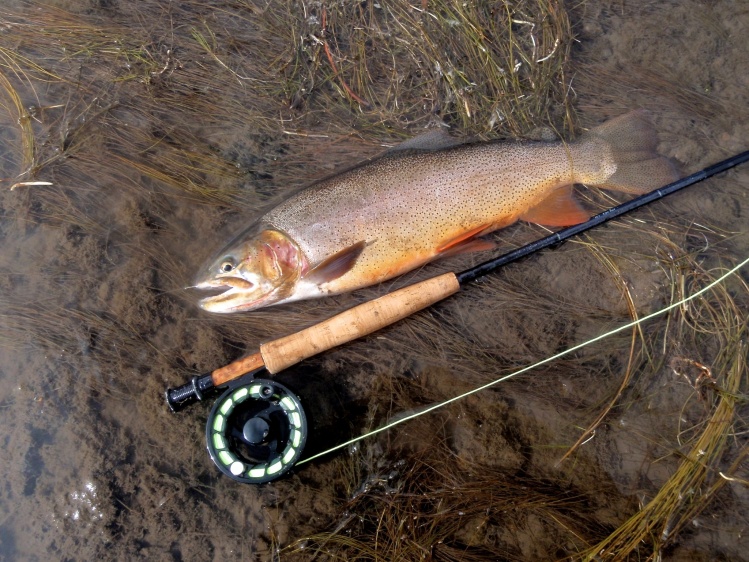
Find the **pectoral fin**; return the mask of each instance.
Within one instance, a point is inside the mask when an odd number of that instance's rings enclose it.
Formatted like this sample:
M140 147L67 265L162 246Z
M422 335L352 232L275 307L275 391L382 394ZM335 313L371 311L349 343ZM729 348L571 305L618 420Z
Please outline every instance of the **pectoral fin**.
M330 256L318 264L305 275L304 279L312 283L319 284L330 282L340 277L351 270L364 249L367 245L365 241L361 241Z
M574 199L572 185L567 185L556 189L537 205L528 210L519 217L522 220L546 226L568 226L581 223L589 219L591 215L581 207Z

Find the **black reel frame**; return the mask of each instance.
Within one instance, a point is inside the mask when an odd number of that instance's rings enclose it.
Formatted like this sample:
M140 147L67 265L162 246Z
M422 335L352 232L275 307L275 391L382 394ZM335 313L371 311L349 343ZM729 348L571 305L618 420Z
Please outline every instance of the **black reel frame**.
M287 473L299 459L307 439L308 428L306 415L299 398L284 385L276 381L255 376L268 374L265 368L259 368L219 387L214 385L211 374L193 377L190 382L176 389L168 389L165 394L166 401L173 413L196 401L202 401L223 390L223 394L215 401L206 423L206 444L209 456L222 473L238 482L253 484L259 484L272 481Z
M242 377L239 384L233 384L215 401L206 424L206 441L209 455L221 472L238 482L257 484L268 482L276 479L290 470L301 456L307 437L307 420L299 398L281 383L271 380Z

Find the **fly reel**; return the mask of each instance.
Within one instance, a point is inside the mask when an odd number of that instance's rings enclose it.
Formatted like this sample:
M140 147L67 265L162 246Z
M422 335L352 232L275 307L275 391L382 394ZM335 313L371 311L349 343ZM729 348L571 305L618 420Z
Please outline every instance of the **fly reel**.
M275 381L260 379L253 379L246 383L231 387L217 399L209 415L206 426L206 438L208 451L212 460L224 474L239 482L257 484L273 481L291 469L300 457L307 438L307 420L299 399L285 386Z

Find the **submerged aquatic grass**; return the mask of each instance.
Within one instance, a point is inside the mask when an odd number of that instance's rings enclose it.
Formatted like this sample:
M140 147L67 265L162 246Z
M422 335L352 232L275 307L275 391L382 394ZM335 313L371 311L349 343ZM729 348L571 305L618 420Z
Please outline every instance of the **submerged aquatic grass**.
M739 277L734 275L702 297L674 309L667 318L656 321L657 326L634 326L628 361L621 365L620 382L601 414L566 453L558 455L560 474L574 475L591 457L579 443L595 438L595 430L606 418L638 416L653 392L686 382L691 390L678 393L687 402L665 403L657 427L636 438L648 440L653 452L644 458L645 464L667 466L666 479L641 494L641 503L629 518L610 528L592 528L576 518L577 529L556 515L547 522L546 536L569 531L579 543L564 556L574 560L646 558L655 560L710 505L721 488L734 481L749 447L741 437L746 431L744 409L746 386L746 319L741 310L749 301L749 286ZM362 442L344 464L350 485L340 520L333 531L304 537L287 549L289 554L305 553L323 559L417 559L417 552L436 554L438 549L457 544L463 552L472 552L470 544L461 543L465 509L440 503L438 513L445 521L433 514L426 523L414 526L424 535L403 534L418 517L407 511L413 501L431 501L435 496L414 492L409 486L410 471L425 464L431 473L420 476L469 500L487 516L476 528L501 528L508 524L491 520L490 511L507 497L522 516L515 514L514 523L535 513L520 491L537 487L539 482L508 491L502 482L485 482L480 490L491 497L487 506L459 485L443 486L442 480L491 473L492 465L465 466L462 459L453 457L436 468L433 460L424 457L437 440L450 440L446 420L456 418L455 404L448 413L432 412L429 420L414 420L396 430L399 436L381 437L374 443ZM687 253L671 238L681 238L677 229L670 231L665 222L659 233L640 228L639 237L661 239L656 247L671 259L655 259L673 281L671 303L680 301L715 280L727 270L724 266L705 270L702 261L724 260L720 236L694 254ZM386 392L378 391L387 401L379 407L387 411L414 411L407 398L414 395L431 396L430 401L445 398L412 385L389 385ZM585 354L533 376L535 380L547 378L545 400L569 414L570 405L548 394L549 381L562 376L560 370L586 368L596 357ZM476 360L467 353L453 355L453 365L494 373L492 354L483 354ZM622 275L615 263L621 258L592 241L583 242L617 281ZM434 341L408 340L430 345L454 341L444 327L449 324L444 316L429 322ZM584 504L599 501L600 489L575 490L576 499ZM368 509L356 509L365 501L374 502L378 519L366 527ZM620 292L635 319L638 313L627 285L621 285ZM479 557L521 555L507 549L501 552L476 551ZM424 354L423 361L436 361L428 349L411 347L411 354ZM391 452L393 465L377 456L383 449ZM400 449L404 433L415 447ZM433 513L422 504L413 512ZM562 305L555 313L574 315ZM605 447L591 454L608 454ZM372 413L370 425L378 426ZM582 508L573 511L582 518Z
M451 448L444 430L433 421L407 427L413 441L422 440L418 450L398 449L401 459L390 463L376 456L362 457L362 451L354 453L348 462L359 467L360 486L352 493L333 531L307 536L281 550L281 558L295 559L301 554L308 560L459 560L518 559L528 555L522 538L515 540L513 534L499 529L521 530L532 524L537 536L536 552L540 553L552 543L583 546L586 539L604 530L583 497L565 487L508 473L495 467L474 464L457 456ZM391 451L399 446L391 444ZM370 448L363 444L364 451Z
M14 54L10 51L0 50L0 87L4 93L2 107L4 111L2 124L9 129L15 125L19 132L20 146L18 162L9 163L3 166L3 170L7 173L12 170L16 173L15 177L3 179L3 183L8 183L11 191L20 186L32 169L35 158L35 147L34 132L32 126L32 117L24 105L17 89L21 84L17 83L24 79L23 71L16 62ZM15 84L8 76L12 75L19 79ZM8 142L9 147L17 144Z
M239 317L202 318L179 297L206 236L193 225L214 231L242 212L252 214L314 178L370 156L428 127L450 127L459 135L524 136L541 124L574 135L577 121L570 88L572 27L564 5L556 1L470 2L200 2L189 0L177 3L121 3L120 12L82 7L79 15L46 6L16 14L0 8L0 94L3 124L13 130L3 186L18 186L5 200L9 219L16 219L24 260L4 257L0 345L14 349L28 345L64 353L80 384L106 396L134 401L129 385L144 385L150 392L137 401L159 415L161 387L182 382L183 374L210 370L265 339L283 335L375 294L376 290ZM328 516L328 532L270 531L282 558L363 559L611 558L656 558L728 484L742 481L739 463L745 458L745 310L749 297L743 282L734 284L651 325L617 336L480 398L496 407L496 420L480 419L474 403L435 414L333 461L341 513ZM652 211L625 219L528 266L510 269L403 323L325 356L326 369L357 365L359 379L340 377L368 400L365 423L375 428L397 412L414 410L539 359L682 298L715 278L730 260L727 244L735 234ZM163 416L141 436L159 457L140 474L128 467L131 443L101 450L118 508L107 528L119 531L142 524L138 497L143 488L161 480L171 495L153 510L160 520L149 532L171 545L175 522L206 541L201 519L186 521L180 510L198 503L208 512L230 513L239 492L215 481L202 452L200 427L193 423L194 459L164 448L161 426L184 424ZM664 466L669 474L641 492L641 507L621 471L603 469L618 429L638 445L645 466ZM707 96L675 85L674 75L649 71L638 78L665 93L665 100L707 118L723 109ZM524 226L494 235L500 246L514 246L545 234L542 228ZM628 433L627 421L647 415L651 401L663 409L649 433ZM35 227L54 230L55 247L30 249L24 243ZM595 64L582 70L600 88L625 79ZM412 274L411 279L471 263L471 255ZM587 205L602 209L613 201L608 194L585 194ZM564 286L563 263L574 262L579 274ZM550 538L536 552L523 551L536 535ZM250 542L237 523L229 540ZM297 476L304 483L325 465ZM673 403L663 403L664 387L674 394ZM253 520L245 506L236 520Z
M679 432L667 455L673 457L676 466L671 475L642 507L613 533L580 555L580 559L624 560L636 553L657 559L663 550L678 534L707 508L719 490L729 482L749 452L749 445L730 438L747 430L739 407L745 402L746 346L747 320L742 310L749 295L749 287L740 280L737 287L741 305L735 301L735 289L718 285L711 295L683 307L663 339L663 345L670 349L670 360L665 368L694 388L682 410L687 410L698 402L701 416L684 427L679 422ZM689 261L691 272L675 285L676 297L694 292L700 286L716 278L722 269L706 271L694 261ZM697 353L706 351L712 356L711 361L703 363L684 353ZM676 342L668 345L669 335ZM735 286L736 280L731 278L730 283Z

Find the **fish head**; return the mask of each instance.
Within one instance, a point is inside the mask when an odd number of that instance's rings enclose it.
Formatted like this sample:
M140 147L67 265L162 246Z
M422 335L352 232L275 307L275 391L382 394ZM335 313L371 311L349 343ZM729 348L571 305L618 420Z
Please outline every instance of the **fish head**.
M217 313L227 313L252 310L281 302L291 295L305 267L306 261L304 255L296 243L284 233L273 229L265 229L249 236L242 235L219 253L217 257L202 271L193 288L221 292L201 299L198 304L206 311Z

